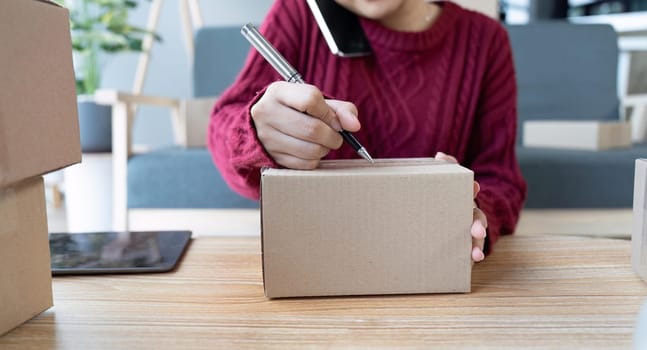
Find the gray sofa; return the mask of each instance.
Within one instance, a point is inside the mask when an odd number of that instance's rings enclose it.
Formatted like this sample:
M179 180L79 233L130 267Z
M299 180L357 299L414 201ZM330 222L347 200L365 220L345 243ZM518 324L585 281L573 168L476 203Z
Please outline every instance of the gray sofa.
M165 209L176 208L258 208L258 202L240 196L229 188L213 164L209 152L204 148L186 148L178 146L149 152L131 157L128 164L128 209L161 208ZM205 27L197 31L195 39L195 51L193 69L193 90L195 98L216 96L232 83L242 66L250 47L249 43L240 35L240 27Z
M647 146L639 145L627 150L595 152L521 148L521 126L523 121L535 119L587 119L616 120L620 117L616 85L617 49L617 36L609 25L579 25L564 23L541 23L533 25L508 27L514 53L519 90L519 134L517 155L529 189L526 208L599 208L632 207L633 159L647 156ZM128 208L255 208L259 203L240 197L229 189L212 163L208 151L203 148L169 148L134 156L128 162ZM205 27L197 32L195 44L194 81L194 93L196 97L217 95L232 82L245 59L249 46L239 33L239 27Z
M536 149L523 147L522 123L527 120L620 120L620 105L617 93L618 41L617 35L611 26L602 24L580 25L561 22L547 22L528 25L508 26L516 67L519 92L519 113L517 155L523 174L528 184L528 197L524 207L531 208L625 208L632 207L634 162L636 158L647 157L647 145L636 145L628 149L604 151L582 151L551 149Z

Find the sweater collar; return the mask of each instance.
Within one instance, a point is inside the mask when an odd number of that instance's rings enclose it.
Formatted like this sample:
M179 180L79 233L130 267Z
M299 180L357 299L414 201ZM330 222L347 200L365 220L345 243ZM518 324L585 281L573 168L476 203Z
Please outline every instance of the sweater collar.
M450 32L462 8L458 5L450 1L440 1L436 3L442 7L442 11L431 27L421 32L406 32L396 31L385 27L374 21L364 18L360 18L360 22L371 45L381 46L390 49L404 51L423 51L431 48L440 43L445 36Z

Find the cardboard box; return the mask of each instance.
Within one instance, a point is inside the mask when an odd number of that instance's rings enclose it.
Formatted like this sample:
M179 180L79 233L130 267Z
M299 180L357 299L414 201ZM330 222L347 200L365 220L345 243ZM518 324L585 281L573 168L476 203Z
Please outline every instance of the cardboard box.
M647 181L647 159L636 159L635 164L634 193L633 210L632 252L632 265L634 270L643 280L647 281L647 200L646 193L647 189L646 185Z
M621 148L627 148L631 146L631 126L629 122L595 121L525 121L523 127L523 146L528 147L557 148L562 149L587 150L596 151Z
M0 315L0 336L52 306L52 295L50 257L43 181L42 177L36 177L21 182L13 186L0 189L0 258Z
M50 256L43 180L39 175L79 162L81 158L76 96L68 11L52 2L43 0L5 0L0 3L0 40L3 46L0 52L0 192L0 324L1 335L50 307L52 302Z
M389 159L370 164L362 160L323 161L318 169L307 171L284 169L264 169L261 179L262 241L265 296L272 298L281 297L388 294L469 292L471 285L471 238L469 230L472 222L473 198L473 172L458 165L432 159Z
M0 94L0 187L12 184L26 178L46 173L79 162L81 158L74 73L73 68L68 11L48 1L26 0L3 0L0 4L0 41L2 45L0 52L0 82L2 90Z

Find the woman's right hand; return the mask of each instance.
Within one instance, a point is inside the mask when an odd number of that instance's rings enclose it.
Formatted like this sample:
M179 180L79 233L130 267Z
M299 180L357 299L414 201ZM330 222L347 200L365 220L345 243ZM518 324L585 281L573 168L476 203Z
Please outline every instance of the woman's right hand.
M321 158L328 154L330 150L339 148L344 141L339 132L343 129L352 132L359 130L360 126L355 105L349 102L336 100L326 100L320 90L314 86L306 84L297 84L285 82L273 82L266 90L264 94L251 108L251 116L254 122L258 138L266 150L277 163L288 168L299 169L313 169L317 167Z

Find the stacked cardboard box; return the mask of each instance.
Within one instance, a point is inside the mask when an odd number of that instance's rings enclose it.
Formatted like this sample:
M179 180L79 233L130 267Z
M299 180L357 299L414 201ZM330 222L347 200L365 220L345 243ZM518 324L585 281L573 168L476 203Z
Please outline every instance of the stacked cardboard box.
M473 172L458 165L432 159L382 159L373 164L358 160L323 161L318 169L307 171L284 169L264 169L261 182L262 242L265 295L272 298L288 297L342 295L469 292L471 285L471 241L470 230L473 206Z
M597 151L613 149L629 148L632 142L631 137L631 126L629 122L617 121L571 121L549 120L535 120L523 122L523 146L528 147L549 148L583 150Z
M0 336L43 311L52 305L51 274L43 179L40 175L79 162L81 158L68 11L52 2L40 0L3 0L0 4L0 41L3 47L0 53L0 297Z

